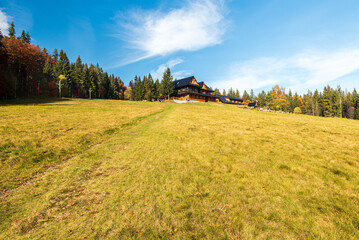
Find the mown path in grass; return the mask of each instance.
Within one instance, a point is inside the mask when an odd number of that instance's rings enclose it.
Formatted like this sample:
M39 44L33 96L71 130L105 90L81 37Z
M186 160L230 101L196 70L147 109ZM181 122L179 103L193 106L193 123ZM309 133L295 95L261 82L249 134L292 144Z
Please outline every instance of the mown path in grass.
M60 165L55 165L27 184L8 192L7 198L1 197L1 213L0 238L12 239L17 238L126 239L131 238L148 239L169 238L184 239L221 239L225 238L234 239L311 239L316 238L331 239L357 239L359 235L359 194L358 169L359 127L357 122L338 119L326 119L307 116L255 112L217 104L163 104L161 108L127 122L109 127L100 142L68 159ZM342 133L350 127L351 132ZM147 102L146 106L154 106Z

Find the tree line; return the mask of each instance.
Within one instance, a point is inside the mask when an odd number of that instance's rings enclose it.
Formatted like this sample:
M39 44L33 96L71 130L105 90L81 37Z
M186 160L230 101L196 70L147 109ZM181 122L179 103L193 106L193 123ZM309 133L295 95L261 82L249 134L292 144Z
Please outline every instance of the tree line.
M251 90L249 95L246 90L243 92L243 96L241 97L238 90L234 91L231 87L226 93L225 89L222 94L218 89L215 89L215 93L243 99L245 103L256 101L259 108L268 108L272 110L285 112L306 114L315 116L344 118L355 119L359 119L359 95L355 88L352 92L346 90L342 90L340 86L335 89L329 86L324 87L323 93L316 90L314 92L309 90L306 94L299 95L297 92L293 93L290 89L286 94L285 89L277 85L272 87L271 91L263 91L255 95L253 89Z
M51 55L47 49L31 44L31 35L23 30L20 36L16 37L16 34L14 22L12 22L8 31L8 36L4 36L0 30L0 98L6 99L11 98L35 96L46 95L44 96L74 97L89 98L87 97L110 99L124 99L126 88L120 78L103 71L103 69L98 65L83 63L79 55L76 62L70 62L65 52L61 49L59 53L56 48Z
M154 81L151 74L144 76L141 81L141 77L135 76L134 79L129 82L129 86L126 92L126 98L137 101L145 100L150 101L155 101L161 98L165 98L169 99L171 94L174 92L173 77L171 73L170 68L167 68L164 72L160 82L158 78Z

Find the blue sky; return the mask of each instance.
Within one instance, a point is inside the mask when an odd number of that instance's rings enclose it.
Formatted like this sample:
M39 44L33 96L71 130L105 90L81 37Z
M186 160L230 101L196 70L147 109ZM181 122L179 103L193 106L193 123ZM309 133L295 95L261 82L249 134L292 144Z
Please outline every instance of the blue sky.
M98 63L108 72L119 76L127 84L136 74L142 76L149 73L160 79L164 69L169 66L176 78L194 75L198 80L207 82L210 86L222 89L237 88L241 91L253 89L257 92L261 90L268 90L275 84L303 93L310 89L322 89L327 83L334 87L339 84L345 89L359 88L359 0L297 0L221 0L167 1L163 0L145 1L132 0L128 1L49 1L1 0L0 5L0 28L5 34L9 23L14 20L18 34L23 29L30 32L34 43L53 51L54 48L65 50L72 62L80 55L84 62Z

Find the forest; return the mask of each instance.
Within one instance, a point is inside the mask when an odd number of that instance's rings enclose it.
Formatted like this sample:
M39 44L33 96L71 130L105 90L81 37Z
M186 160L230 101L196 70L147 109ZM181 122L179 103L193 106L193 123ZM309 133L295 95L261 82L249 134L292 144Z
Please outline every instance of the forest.
M70 62L64 50L55 50L50 54L48 50L32 44L29 32L22 31L20 36L16 36L15 26L13 21L8 32L8 36L4 36L0 30L0 99L7 99L39 96L54 97L89 98L131 100L140 101L144 100L155 101L161 98L168 98L174 90L172 83L173 77L169 68L164 72L161 80L152 78L151 74L142 77L136 76L130 82L127 88L120 77L108 74L98 65L83 63L79 55L75 62ZM352 92L343 89L339 86L335 89L327 85L322 92L316 90L300 95L291 91L286 92L284 88L276 85L269 92L262 91L255 95L253 88L249 93L245 90L241 96L240 91L231 89L222 92L215 87L213 94L221 94L227 96L242 98L245 103L256 101L259 107L279 111L304 114L316 116L359 119L359 95L355 88Z
M229 89L227 94L225 89L222 94L234 97L241 97L246 103L256 101L260 108L268 108L273 110L294 113L292 112L316 116L329 117L334 117L354 119L359 119L359 95L355 88L352 92L343 89L339 86L335 89L329 86L324 87L323 93L317 90L313 91L309 90L306 94L300 95L295 92L294 95L290 88L287 94L285 88L277 86L272 87L271 91L262 91L255 95L252 89L248 95L247 91L244 91L242 97L238 90ZM221 94L219 90L215 88L215 93Z
M40 96L58 97L61 91L61 97L67 97L88 98L92 96L93 98L114 99L124 99L124 93L126 89L121 79L104 71L99 65L83 63L79 55L76 62L71 63L68 58L65 51L55 49L51 55L47 49L31 44L31 37L29 32L22 31L21 35L17 37L16 34L14 22L12 22L7 37L0 32L0 99L5 99Z

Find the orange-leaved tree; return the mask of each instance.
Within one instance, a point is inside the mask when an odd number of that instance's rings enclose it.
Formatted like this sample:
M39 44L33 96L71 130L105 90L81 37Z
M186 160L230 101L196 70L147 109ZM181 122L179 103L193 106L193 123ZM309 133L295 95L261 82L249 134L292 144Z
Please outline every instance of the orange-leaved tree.
M275 110L283 110L287 108L289 103L285 94L285 88L280 87L277 85L273 87L272 86L272 91L270 92L272 97L271 108Z

